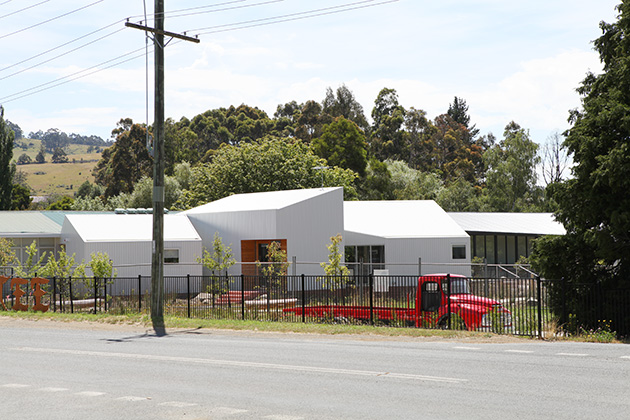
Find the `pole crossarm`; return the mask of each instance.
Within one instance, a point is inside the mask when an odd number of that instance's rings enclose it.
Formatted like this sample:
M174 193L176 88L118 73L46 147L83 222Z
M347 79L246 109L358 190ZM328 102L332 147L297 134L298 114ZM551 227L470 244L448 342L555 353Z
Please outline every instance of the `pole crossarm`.
M125 26L149 32L166 36L196 43L200 43L199 39L195 37L191 37L167 31L160 30L146 26L137 24L130 22L125 22Z

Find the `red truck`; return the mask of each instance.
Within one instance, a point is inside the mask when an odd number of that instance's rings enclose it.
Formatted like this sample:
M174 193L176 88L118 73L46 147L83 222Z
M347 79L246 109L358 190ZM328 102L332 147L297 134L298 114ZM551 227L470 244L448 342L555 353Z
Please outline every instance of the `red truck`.
M470 280L464 276L451 274L433 274L419 277L414 308L409 305L405 308L393 307L338 305L323 305L286 308L283 312L312 317L348 319L390 321L401 321L417 327L436 328L447 328L458 329L489 331L505 331L511 327L512 321L511 313L495 300L471 294Z

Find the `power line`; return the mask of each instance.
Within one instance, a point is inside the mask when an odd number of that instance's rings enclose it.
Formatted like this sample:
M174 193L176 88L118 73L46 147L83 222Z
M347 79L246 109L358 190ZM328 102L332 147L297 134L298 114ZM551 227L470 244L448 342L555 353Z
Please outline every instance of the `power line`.
M85 47L93 44L101 40L116 34L117 33L122 31L126 28L121 28L101 37L86 43L75 48L53 57L46 60L40 62L31 66L20 70L3 77L0 77L0 81L25 72L32 69L47 63L53 61L58 58L62 57ZM1 71L5 69L0 70Z
M278 16L234 23L203 28L188 30L185 32L193 32L202 31L208 29L216 29L208 32L201 32L196 35L204 35L237 30L286 22L305 19L327 15L335 14L360 9L378 6L399 1L400 0L391 0L381 1L377 3L372 3L377 0L366 0L362 1L324 8ZM227 29L218 29L220 28L229 28Z
M398 0L387 0L375 2L377 0L365 0L338 6L335 6L273 17L241 22L230 24L187 31L192 32L199 30L223 28L228 26L247 25L206 32L197 35L201 35L245 29L260 26L269 25L339 13L397 2ZM77 80L145 56L145 53L140 54L112 64L102 68L98 68L105 64L113 62L143 50L146 47L142 47L101 63L77 72L4 97L0 98L0 102L10 102ZM182 42L177 40L172 43L174 44ZM86 72L95 69L87 74Z
M125 57L144 50L144 47L131 51L106 61L71 74L15 93L4 97L0 98L0 102L6 103L50 89L87 76L125 63L144 56L144 52L141 54L99 69L97 68L103 65L121 59ZM85 73L94 69L98 69L89 73ZM61 83L54 84L59 81Z
M142 15L134 16L124 19L115 22L55 47L8 66L0 69L0 73L4 71L24 63L78 41L96 33L106 29L128 19L131 19L139 17L144 18L145 21L149 20L146 15ZM172 11L165 13L176 13L194 10L219 7L220 6L243 2L249 0L235 0L231 1L210 5ZM236 9L246 7L251 7L285 0L274 0L261 3L236 7L232 7L204 12L201 13L209 13ZM22 70L25 71L36 67L42 64L46 63L92 44L93 43L87 43L82 46L59 55L49 60L44 61L36 65L35 65ZM19 71L0 79L1 80L21 73L22 71ZM100 40L107 37L106 36L97 39ZM178 18L182 16L174 16ZM109 34L112 35L116 32Z
M26 10L30 9L45 3L49 2L51 0L45 0L41 2L24 8L10 13L2 16L0 16L0 19L14 15ZM7 2L0 4L1 5L6 3Z
M46 54L71 44L87 37L94 34L104 30L110 27L118 24L124 21L124 19L120 20L79 37L55 47L40 53L18 62L8 66L1 69L0 68L0 72L7 70Z
M30 26L13 32L11 33L0 36L0 40L5 38L25 31L42 25L61 18L77 12L95 5L104 1L105 0L97 0L97 1L82 7L75 9L71 11L55 17L46 20Z
M1 3L0 2L0 6L1 6L8 3L12 1L13 0L7 0L5 1Z

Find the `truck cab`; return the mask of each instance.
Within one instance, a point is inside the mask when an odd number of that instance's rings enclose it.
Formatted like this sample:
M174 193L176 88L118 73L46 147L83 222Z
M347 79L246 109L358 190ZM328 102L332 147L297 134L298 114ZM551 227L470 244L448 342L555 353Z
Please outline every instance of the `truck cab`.
M470 279L460 275L450 274L432 274L419 277L416 299L417 316L416 327L435 327L499 332L503 332L512 327L512 320L511 313L496 300L475 295L471 291Z

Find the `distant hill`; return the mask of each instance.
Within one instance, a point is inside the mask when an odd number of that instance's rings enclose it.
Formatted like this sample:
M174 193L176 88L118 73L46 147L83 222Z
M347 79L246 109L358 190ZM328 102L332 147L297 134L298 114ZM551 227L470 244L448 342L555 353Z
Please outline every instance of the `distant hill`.
M112 144L107 141L100 145L68 143L63 149L67 155L68 163L51 163L52 153L44 152L46 163L36 163L36 158L43 144L43 139L24 138L14 142L13 161L17 163L23 154L30 158L31 163L18 165L17 169L25 173L27 182L32 190L32 195L41 196L45 195L58 194L73 196L77 188L86 180L94 182L92 171L101 157L102 150Z

